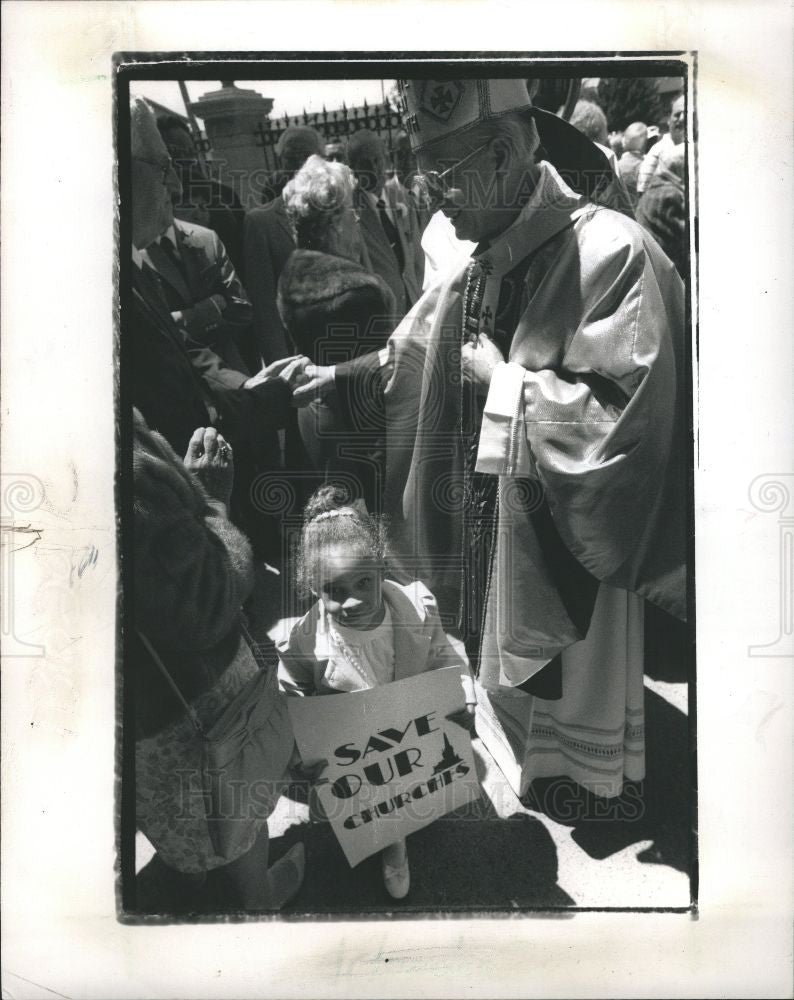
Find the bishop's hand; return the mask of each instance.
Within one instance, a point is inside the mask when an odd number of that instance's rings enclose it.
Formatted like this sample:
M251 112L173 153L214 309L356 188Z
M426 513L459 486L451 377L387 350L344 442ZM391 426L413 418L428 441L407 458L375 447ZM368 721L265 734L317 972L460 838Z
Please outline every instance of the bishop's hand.
M249 389L266 382L281 378L291 390L305 383L306 379L304 372L309 363L309 358L301 355L296 355L280 359L263 368L244 383L243 388Z
M503 362L504 358L501 352L494 342L487 335L480 333L475 344L471 342L464 344L461 354L462 374L464 381L474 385L478 395L487 395L493 372L497 364Z
M308 363L304 370L306 381L294 390L292 396L292 406L300 408L306 406L316 399L321 400L327 397L333 390L335 386L334 377L334 367L319 366Z

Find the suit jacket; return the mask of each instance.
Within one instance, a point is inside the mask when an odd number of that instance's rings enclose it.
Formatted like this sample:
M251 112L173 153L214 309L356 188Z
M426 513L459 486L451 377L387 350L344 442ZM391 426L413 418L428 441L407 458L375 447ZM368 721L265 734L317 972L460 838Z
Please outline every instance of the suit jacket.
M379 214L361 189L357 189L354 196L355 205L359 215L361 232L364 244L364 266L382 278L394 295L396 319L401 319L413 303L414 299L409 297L403 273L381 222ZM414 267L409 264L413 252L406 243L404 258L410 275ZM407 238L404 231L407 227L397 225L402 244ZM409 281L412 293L417 292L413 282ZM421 293L421 279L418 288Z
M453 646L442 627L435 598L421 582L416 581L404 586L390 580L384 580L382 586L383 597L391 612L394 636L395 666L394 681L448 666L459 666L463 675L467 701L475 701L468 663L464 656ZM318 601L292 628L288 636L276 642L280 658L278 674L280 689L289 695L304 696L316 694L322 695L362 689L363 680L332 642L323 605Z
M400 237L405 265L402 272L409 308L416 302L421 295L423 289L425 265L425 258L421 243L423 229L414 200L410 192L400 184L396 177L392 177L386 183L383 190L383 195L391 209L393 218Z
M416 214L420 239L433 214L426 188L417 173L409 173L402 184L395 174L386 181L386 187L393 187L398 198L407 201L413 208Z
M210 204L208 207L209 227L217 233L229 256L235 269L243 282L245 283L242 237L245 212L239 199L233 189L219 182L209 179Z
M188 352L182 332L172 318L156 275L133 265L132 270L133 291L130 314L122 317L122 335L128 339L132 373L132 400L152 429L160 432L179 455L183 455L193 431L200 426L217 426L234 446L239 443L254 447L257 451L270 447L272 432L283 424L291 409L289 388L279 379L263 383L251 389L227 389L199 372Z
M175 219L174 226L179 264L158 243L154 243L141 255L154 269L161 279L163 295L170 311L182 315L177 321L184 334L189 354L200 373L221 387L235 389L242 387L249 374L243 358L245 340L250 334L253 311L224 246L214 230ZM218 297L225 303L220 309L216 302Z
M255 347L264 362L268 363L293 353L277 308L277 289L279 277L288 258L296 246L281 195L263 207L251 210L246 214L244 226L244 247L246 283L253 307L253 330Z

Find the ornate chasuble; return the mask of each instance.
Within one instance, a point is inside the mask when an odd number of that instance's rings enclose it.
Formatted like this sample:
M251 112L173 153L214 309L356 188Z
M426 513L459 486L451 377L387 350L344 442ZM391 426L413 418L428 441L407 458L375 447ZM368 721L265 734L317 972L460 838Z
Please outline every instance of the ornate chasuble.
M512 226L467 263L460 262L427 291L392 335L382 365L387 464L384 510L389 516L393 550L407 573L426 582L438 599L444 621L459 623L484 688L515 687L550 676L552 658L570 651L593 629L595 580L642 595L677 615L684 604L686 520L679 456L686 454L678 384L676 343L684 328L683 289L674 268L636 223L576 196L544 162L536 189ZM475 332L489 335L504 353L486 396L477 397L461 380L461 347Z
M482 405L472 384L462 382L461 433L464 463L464 530L462 534L462 556L459 624L469 658L477 673L498 519L499 477L475 472L482 419ZM483 307L484 270L478 258L488 245L477 247L468 272L464 300L463 334L465 339L476 341L478 330L487 331L504 357L508 358L513 334L527 302L527 276L536 280L545 269L545 258L553 256L554 242L526 257L502 278L495 313L487 304ZM579 564L564 545L554 525L549 508L537 481L522 481L515 493L525 502L551 576L573 621L586 634L598 589L598 581ZM557 655L539 672L519 687L529 693L548 700L562 698L561 655ZM531 266L538 276L529 275Z

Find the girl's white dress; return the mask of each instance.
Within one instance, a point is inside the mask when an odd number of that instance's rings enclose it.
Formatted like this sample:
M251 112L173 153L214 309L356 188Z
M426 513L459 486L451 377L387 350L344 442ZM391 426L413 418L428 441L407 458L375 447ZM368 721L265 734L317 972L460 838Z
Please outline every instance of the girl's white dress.
M395 666L395 657L392 615L386 604L383 622L372 630L356 630L334 621L329 627L331 641L353 669L353 674L344 675L340 680L349 682L351 686L340 687L339 690L360 690L359 679L367 689L389 683L394 680Z

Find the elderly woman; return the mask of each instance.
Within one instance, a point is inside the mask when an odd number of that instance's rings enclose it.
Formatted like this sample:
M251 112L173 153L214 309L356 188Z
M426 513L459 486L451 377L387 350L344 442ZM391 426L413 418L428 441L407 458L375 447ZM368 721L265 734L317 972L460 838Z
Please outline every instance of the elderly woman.
M352 197L357 182L349 166L312 155L284 189L282 196L296 236L297 248L290 257L279 280L278 301L279 313L297 349L318 366L340 365L384 346L393 327L394 297L382 279L360 264L366 256ZM353 477L369 506L376 501L377 429L352 423L351 411L342 393L332 393L322 401L313 401L298 414L301 436L313 466L326 475L344 472Z
M275 673L264 681L254 737L263 749L266 765L249 779L259 792L255 808L228 822L236 824L231 848L212 837L204 794L207 785L202 744L193 719L207 732L242 689L257 676L259 668L241 628L241 605L254 584L250 544L227 516L233 473L231 448L214 428L197 428L181 461L163 437L149 429L138 410L134 414L133 467L134 490L133 561L135 635L129 653L130 676L134 678L136 822L170 870L180 873L185 887L200 888L208 872L217 869L227 876L234 906L245 910L279 909L300 889L306 860L302 843L268 869L267 817L274 807L295 744L286 709L277 692Z

